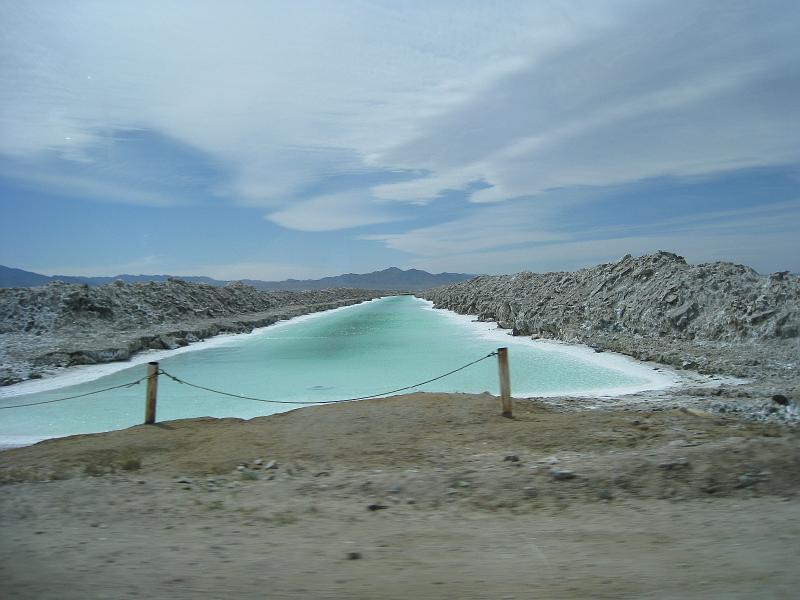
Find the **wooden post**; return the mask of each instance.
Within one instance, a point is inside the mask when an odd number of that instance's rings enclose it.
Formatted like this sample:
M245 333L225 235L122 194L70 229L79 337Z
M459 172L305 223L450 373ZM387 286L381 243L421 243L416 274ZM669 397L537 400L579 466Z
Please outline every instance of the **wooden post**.
M512 408L511 395L510 378L508 360L508 349L504 347L498 348L497 352L499 373L502 410L502 416L512 419Z
M159 362L149 362L147 372L147 386L146 395L145 424L154 424L156 419L157 386L158 382L159 366Z

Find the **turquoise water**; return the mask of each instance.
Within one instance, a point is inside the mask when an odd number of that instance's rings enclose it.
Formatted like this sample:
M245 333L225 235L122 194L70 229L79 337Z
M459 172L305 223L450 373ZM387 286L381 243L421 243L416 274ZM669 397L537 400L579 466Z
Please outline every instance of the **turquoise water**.
M486 331L490 325L469 323L470 319L431 309L427 303L409 296L391 297L279 324L248 335L232 336L213 346L160 359L162 369L193 383L249 396L287 401L330 401L387 391L429 379L474 360L502 346L509 346L512 389L515 395L537 395L617 388L628 386L653 387L646 372L634 373L589 362L582 357L538 347L534 343ZM0 410L0 442L20 443L41 438L119 429L142 423L144 407L144 383L136 386L84 398L26 408ZM203 416L249 418L297 408L225 397L183 386L162 376L159 380L158 421ZM496 358L491 358L447 378L418 388L425 391L498 393ZM130 382L145 375L146 366L141 364L93 380L45 392L0 398L0 406L54 399Z

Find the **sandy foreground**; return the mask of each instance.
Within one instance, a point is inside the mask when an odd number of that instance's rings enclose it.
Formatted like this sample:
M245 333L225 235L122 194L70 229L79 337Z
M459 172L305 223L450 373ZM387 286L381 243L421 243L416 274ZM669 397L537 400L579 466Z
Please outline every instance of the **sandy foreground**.
M311 408L255 419L190 419L108 433L59 439L0 453L0 596L11 598L335 598L364 599L403 598L516 599L545 598L795 598L800 581L797 558L800 554L800 432L788 426L745 422L694 411L633 407L575 412L531 401L515 401L515 419L502 419L498 400L487 394L417 394Z

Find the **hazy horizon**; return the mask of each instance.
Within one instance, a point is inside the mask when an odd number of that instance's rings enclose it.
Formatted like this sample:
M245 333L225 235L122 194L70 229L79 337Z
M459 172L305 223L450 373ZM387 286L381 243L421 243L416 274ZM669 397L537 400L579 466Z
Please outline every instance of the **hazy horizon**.
M29 271L25 269L21 270L51 277L63 276L92 278L99 277L128 276L136 277L161 276L188 277L210 277L202 273L158 273L154 272L146 273L140 272L120 273L113 273L109 275L103 275L85 274L75 275L72 273L44 273L36 271ZM393 269L399 269L404 272L416 270L412 268L402 269L393 265L384 267L380 267L372 271L366 272L354 272L334 273L313 278L303 278L313 280L346 275L367 275L378 272L382 272ZM453 272L439 272L431 273L423 270L419 270L434 275L442 275L451 273ZM0 266L12 269L20 269L11 265L0 265ZM299 278L294 278L290 276L280 281L296 279L294 280L302 280ZM252 280L257 279L250 277L244 277L237 280ZM226 278L220 280L235 281L237 279ZM479 275L477 272L470 275ZM468 273L457 273L460 275Z

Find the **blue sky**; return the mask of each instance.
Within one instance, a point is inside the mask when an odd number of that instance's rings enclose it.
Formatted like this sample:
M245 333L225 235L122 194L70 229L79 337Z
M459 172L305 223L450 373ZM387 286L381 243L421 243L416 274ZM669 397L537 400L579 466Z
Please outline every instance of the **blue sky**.
M664 248L696 262L731 259L765 272L800 269L800 3L793 1L554 0L538 2L244 2L0 2L0 74L0 263L49 274L162 273L262 279L304 278L401 266L430 270L491 273L572 269Z

